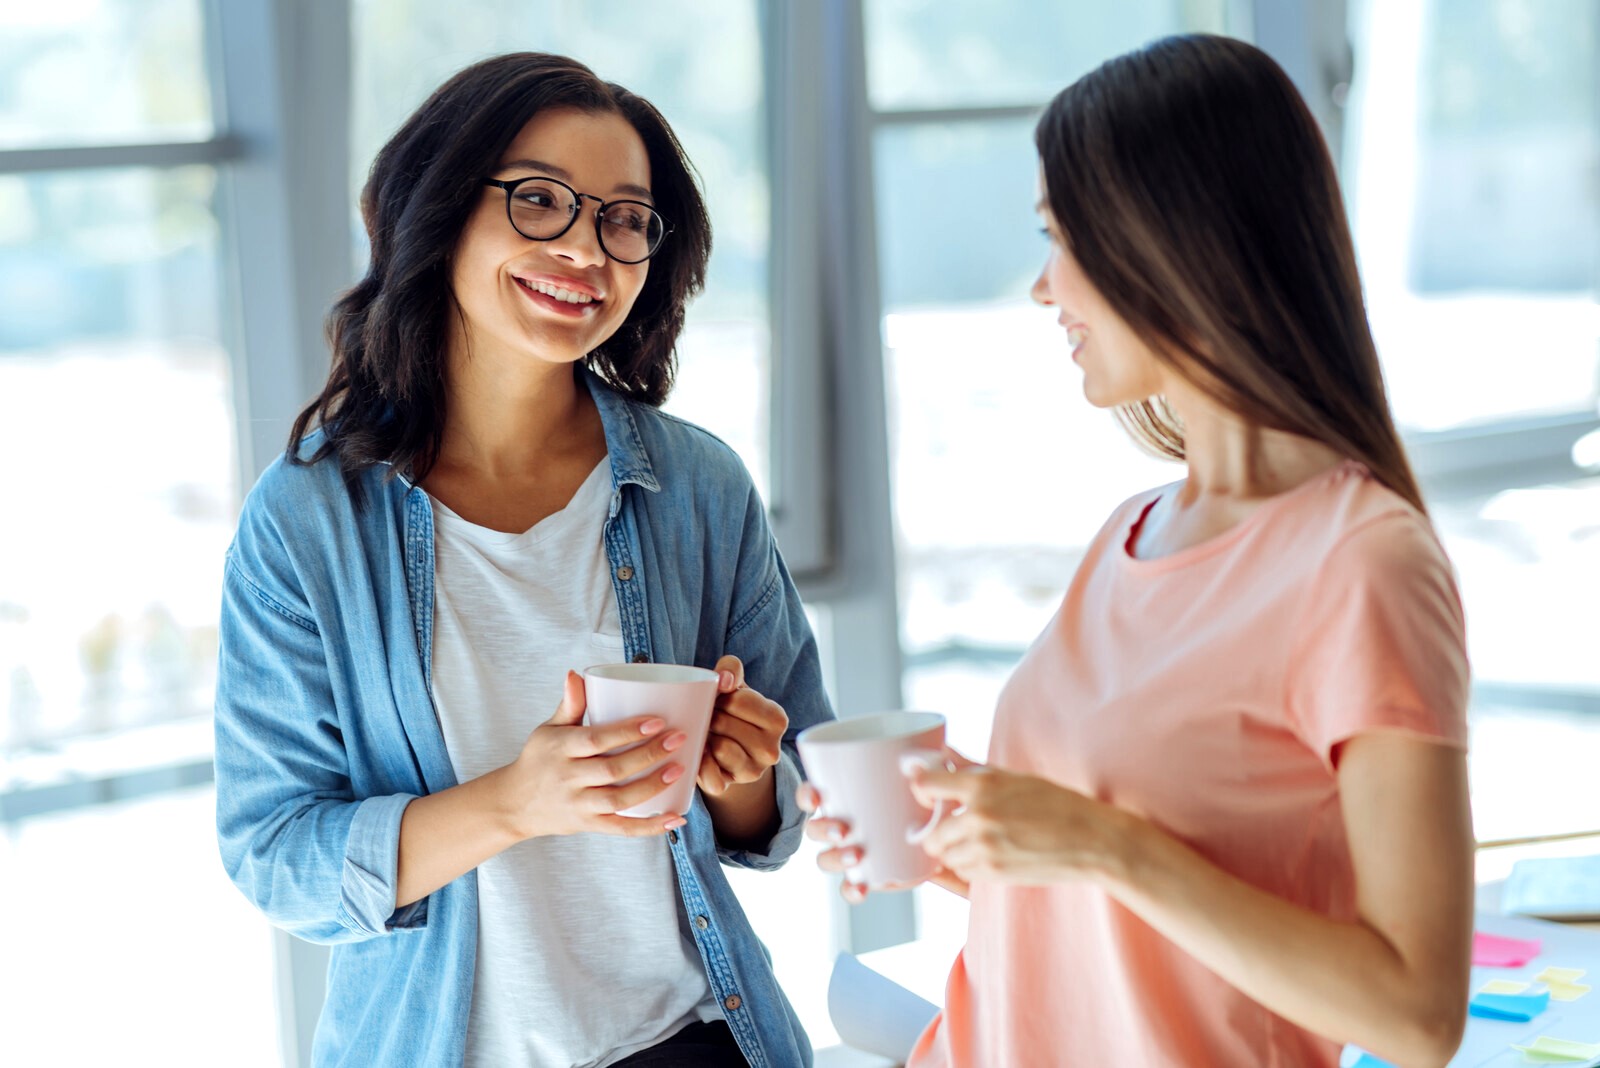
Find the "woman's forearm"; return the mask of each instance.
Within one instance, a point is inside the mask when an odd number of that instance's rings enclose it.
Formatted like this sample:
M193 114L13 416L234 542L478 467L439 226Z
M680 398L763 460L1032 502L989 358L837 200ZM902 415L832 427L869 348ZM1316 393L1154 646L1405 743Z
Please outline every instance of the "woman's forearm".
M760 779L747 783L730 785L722 795L716 796L701 791L719 841L730 848L757 847L770 840L780 823L776 792L776 776L770 766Z
M1128 817L1127 832L1103 876L1108 892L1155 929L1236 988L1279 1015L1315 1033L1357 1044L1401 1066L1444 1065L1458 1046L1468 995L1449 965L1433 959L1411 959L1369 922L1339 922L1293 904L1224 872L1183 843L1136 817ZM1461 917L1463 941L1470 927L1470 874L1461 881L1463 900L1438 900L1440 912Z
M402 815L396 888L396 909L418 901L526 837L516 827L509 806L505 803L499 781L508 771L502 768L460 785L412 800Z

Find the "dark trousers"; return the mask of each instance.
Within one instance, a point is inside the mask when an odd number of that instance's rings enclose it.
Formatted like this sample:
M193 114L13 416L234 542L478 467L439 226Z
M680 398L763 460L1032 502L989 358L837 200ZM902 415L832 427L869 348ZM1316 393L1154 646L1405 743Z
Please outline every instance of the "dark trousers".
M748 1063L743 1056L726 1022L719 1020L708 1023L693 1023L658 1045L631 1055L615 1064L613 1068L748 1068Z

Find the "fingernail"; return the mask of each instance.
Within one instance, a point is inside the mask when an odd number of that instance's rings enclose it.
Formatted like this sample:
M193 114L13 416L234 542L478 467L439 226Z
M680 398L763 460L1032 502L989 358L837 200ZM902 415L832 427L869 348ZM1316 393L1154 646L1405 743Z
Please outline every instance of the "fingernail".
M836 825L827 829L827 838L832 841L838 842L843 840L845 836L843 828Z
M859 865L863 858L863 851L857 847L852 847L843 854L843 860L846 865L852 867Z
M720 672L719 689L723 692L732 692L735 685L735 679L731 672L725 671Z
M668 766L663 772L660 780L664 783L669 784L675 781L684 774L685 770L682 765L674 764Z
M676 732L668 736L662 743L664 750L670 752L680 748L687 740L687 734L680 732Z
M640 728L641 734L648 735L657 733L663 729L666 725L664 720L657 718L652 718L641 723Z

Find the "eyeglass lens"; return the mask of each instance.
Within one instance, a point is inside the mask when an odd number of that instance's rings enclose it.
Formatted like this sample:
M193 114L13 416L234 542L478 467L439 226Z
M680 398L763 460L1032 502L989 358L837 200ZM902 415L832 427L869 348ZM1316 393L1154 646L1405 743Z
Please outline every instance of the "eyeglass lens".
M548 240L560 235L581 208L574 192L557 182L533 179L519 183L510 197L510 217L516 229L529 239ZM619 201L606 204L602 210L599 229L601 245L608 255L621 262L637 262L648 258L659 246L665 234L665 227L661 216L644 203L630 201Z

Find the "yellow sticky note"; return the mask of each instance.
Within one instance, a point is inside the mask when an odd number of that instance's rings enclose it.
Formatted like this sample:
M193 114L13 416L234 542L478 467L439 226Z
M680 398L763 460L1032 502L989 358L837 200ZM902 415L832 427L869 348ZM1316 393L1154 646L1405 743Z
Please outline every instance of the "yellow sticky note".
M1485 994L1518 994L1526 991L1531 983L1502 979L1494 979L1485 983L1478 992Z
M1600 1057L1600 1043L1584 1043L1539 1035L1530 1045L1512 1045L1514 1049L1524 1053L1527 1059L1535 1063L1580 1063Z
M1587 973L1582 969L1555 967L1547 967L1533 980L1537 982L1554 983L1574 983Z
M1583 984L1553 981L1547 983L1552 1000L1567 1002L1574 1001L1590 992L1592 988Z

